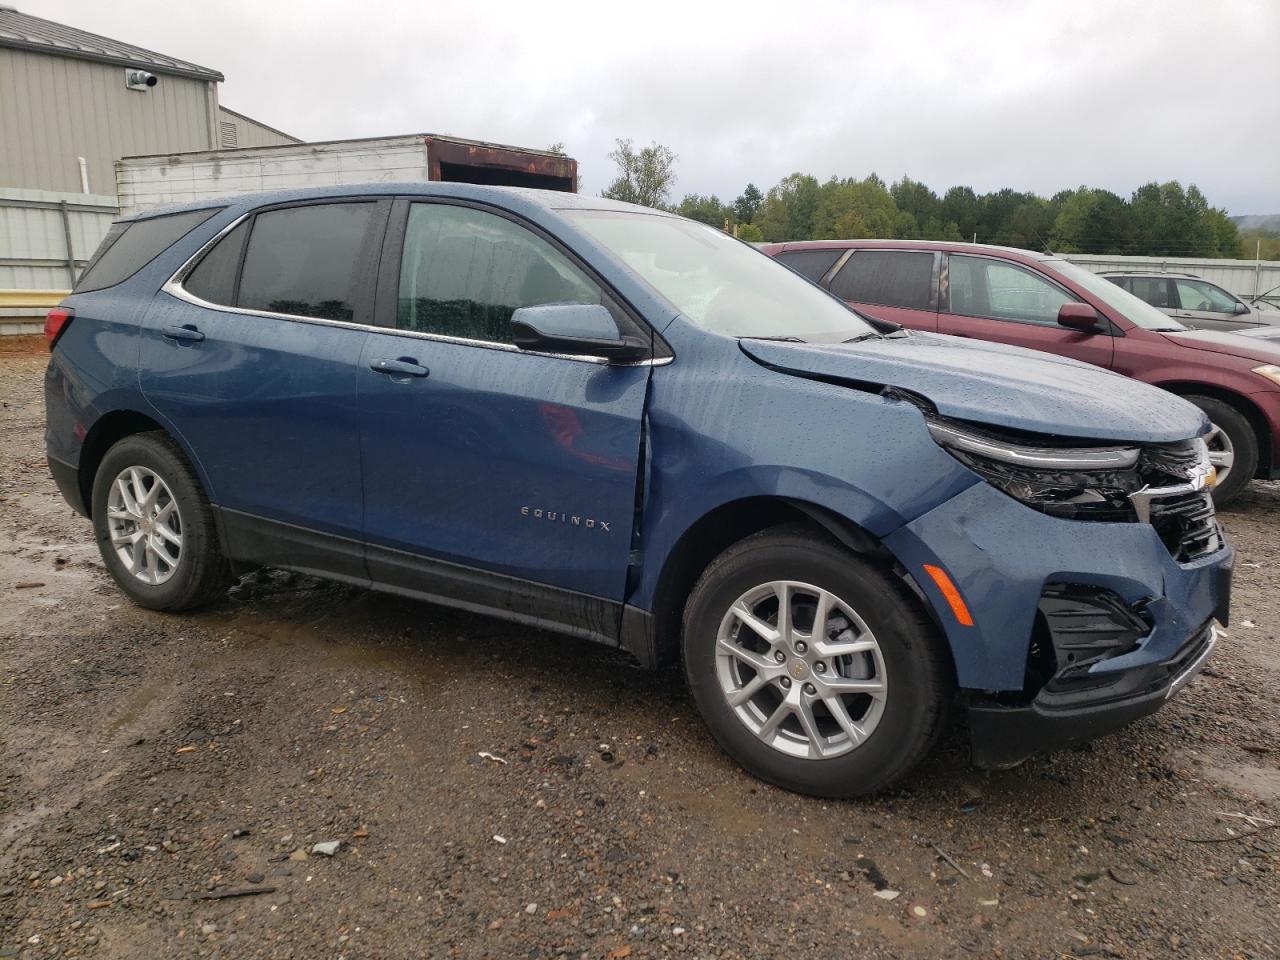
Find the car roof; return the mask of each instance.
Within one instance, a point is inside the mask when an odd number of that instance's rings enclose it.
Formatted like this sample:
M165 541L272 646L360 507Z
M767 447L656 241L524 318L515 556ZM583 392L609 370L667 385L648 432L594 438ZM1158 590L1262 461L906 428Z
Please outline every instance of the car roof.
M539 208L549 210L604 210L666 216L676 216L663 211L624 202L553 190L446 182L405 181L399 182L357 183L267 191L208 199L147 209L119 218L121 223L187 211L217 208L242 208L246 211L270 205L315 199L380 196L437 196L488 202L514 209Z
M944 241L873 239L845 240L790 241L766 244L762 249L771 254L804 250L833 249L891 249L937 251L964 253L993 253L1028 261L1044 261L1058 258L1056 254L1006 246Z

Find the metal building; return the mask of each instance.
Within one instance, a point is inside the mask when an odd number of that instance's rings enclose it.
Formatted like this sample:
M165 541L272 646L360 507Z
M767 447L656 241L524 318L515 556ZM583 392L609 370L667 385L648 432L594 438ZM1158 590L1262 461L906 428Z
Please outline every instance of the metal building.
M299 142L294 138L219 106L217 83L224 79L219 71L19 12L0 0L0 186L77 193L108 194L115 190L114 162L123 156L216 149L228 138L243 146Z
M0 334L38 329L44 311L65 294L117 213L115 164L121 157L301 142L291 136L218 104L218 84L224 76L216 70L20 12L6 0L0 0Z

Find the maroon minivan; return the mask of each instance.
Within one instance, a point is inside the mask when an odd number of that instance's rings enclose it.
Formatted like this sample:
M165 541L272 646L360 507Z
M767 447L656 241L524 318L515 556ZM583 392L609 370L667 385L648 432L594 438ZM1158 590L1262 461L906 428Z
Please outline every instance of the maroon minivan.
M1220 506L1234 498L1253 478L1280 479L1280 342L1247 334L1194 331L1112 283L1054 255L986 245L922 241L855 240L763 244L761 249L840 297L863 314L926 331L1011 344L1051 352L1095 364L1166 389L1193 402L1207 414L1214 427L1207 439L1218 476L1215 498Z

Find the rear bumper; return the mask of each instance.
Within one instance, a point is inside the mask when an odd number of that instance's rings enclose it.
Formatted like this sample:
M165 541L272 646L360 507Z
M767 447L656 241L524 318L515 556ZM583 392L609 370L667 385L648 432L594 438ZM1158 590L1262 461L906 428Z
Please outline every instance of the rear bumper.
M82 493L79 482L79 474L77 468L52 456L48 456L47 460L50 472L60 493L76 512L87 517L89 512Z
M1205 667L1217 641L1217 629L1211 622L1191 636L1172 659L1123 673L1109 685L1094 692L1093 700L1066 705L1056 704L1044 692L1027 706L1004 706L992 700L976 699L967 708L974 765L988 770L1013 766L1038 753L1082 743L1115 731L1136 720L1151 715L1195 677Z

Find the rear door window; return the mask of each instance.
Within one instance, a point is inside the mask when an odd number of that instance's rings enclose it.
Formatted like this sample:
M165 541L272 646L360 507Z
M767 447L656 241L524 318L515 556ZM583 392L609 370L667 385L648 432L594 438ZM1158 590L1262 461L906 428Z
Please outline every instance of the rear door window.
M243 222L219 241L199 262L181 285L191 294L210 303L230 306L235 304L235 282L248 232L248 222Z
M246 309L331 320L364 322L361 291L365 288L369 272L367 262L376 209L374 201L307 205L260 212L254 219L240 277L236 306Z
M215 215L222 208L213 208L170 214L114 225L81 276L74 289L75 293L89 292L114 286L130 278L170 246L197 226Z
M845 251L841 249L815 249L806 250L785 251L777 255L776 259L802 275L815 282L819 282Z
M1161 309L1171 309L1174 305L1170 299L1168 282L1166 278L1150 277L1131 277L1129 281L1129 291L1149 304Z
M847 301L923 310L931 310L935 254L921 251L881 251L867 250L854 253L829 284L832 293Z

